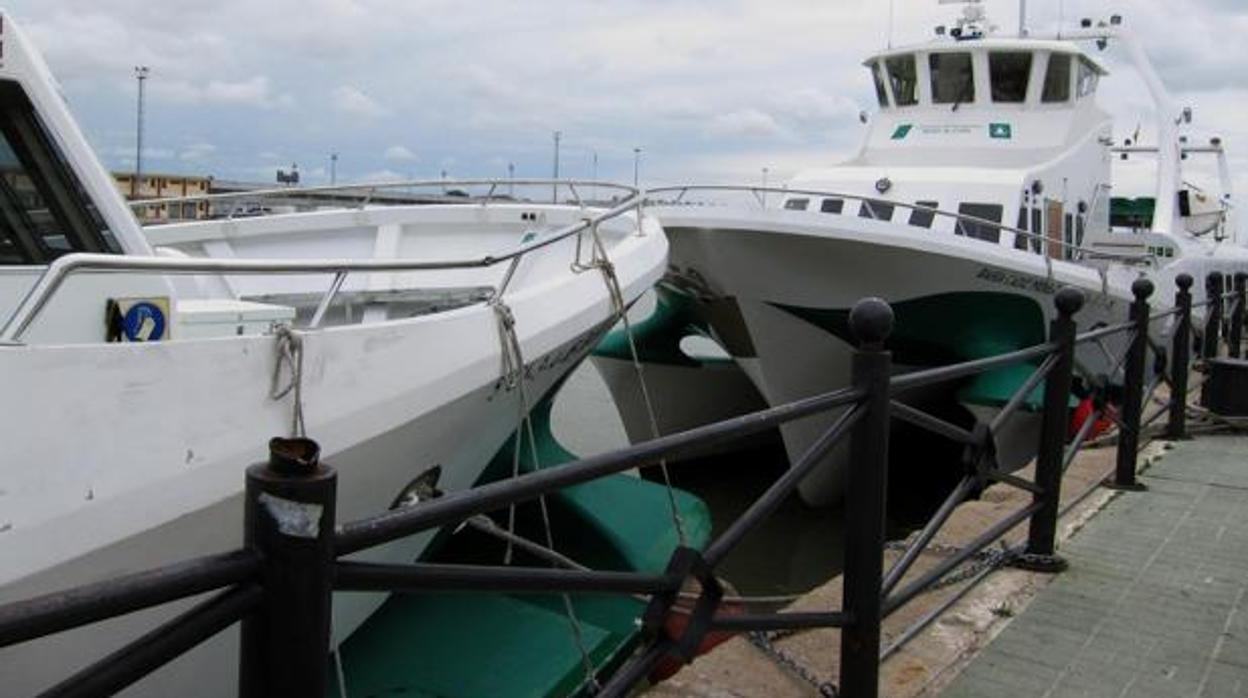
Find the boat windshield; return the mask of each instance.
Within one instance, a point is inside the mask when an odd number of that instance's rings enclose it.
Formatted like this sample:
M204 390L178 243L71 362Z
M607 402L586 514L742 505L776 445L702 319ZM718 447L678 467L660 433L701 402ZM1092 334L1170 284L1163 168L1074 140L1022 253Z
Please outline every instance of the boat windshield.
M1043 103L1058 103L1070 101L1071 68L1072 58L1069 54L1062 54L1054 53L1049 56L1047 71L1042 97Z
M879 106L886 109L889 105L882 68L878 61L871 62L871 70Z
M914 105L918 103L917 87L918 82L915 55L910 54L891 57L886 60L886 65L895 103L898 107Z
M933 102L937 104L949 104L958 105L975 101L975 91L971 54L967 52L957 53L934 53L929 56Z
M1032 52L1012 51L1010 52L993 52L989 54L989 61L992 96L993 103L1021 103L1026 100L1032 65Z
M71 251L121 253L119 246L37 115L28 97L16 82L0 80L0 265L43 265Z

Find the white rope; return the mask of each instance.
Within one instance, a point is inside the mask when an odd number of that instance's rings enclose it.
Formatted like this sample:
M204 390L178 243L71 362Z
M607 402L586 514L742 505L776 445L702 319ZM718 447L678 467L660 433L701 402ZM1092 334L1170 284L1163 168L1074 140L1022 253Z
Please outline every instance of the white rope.
M627 313L627 307L614 266L610 261L595 227L592 232L594 247L594 258L589 266L598 268L604 277L612 303L614 315L621 320L628 342L631 359L642 397L648 420L648 424L651 438L656 439L661 436L653 401L648 388L643 365L640 360L631 323ZM672 520L681 546L688 547L688 540L686 529L677 502L668 467L667 458L659 459L659 467L665 486Z
M514 314L498 294L489 302L495 312L502 342L503 383L509 387L514 387L517 393L519 413L523 431L517 429L513 450L513 478L518 476L523 437L527 433L533 467L540 470L541 466L531 414L524 383L527 371L517 333ZM585 682L593 694L601 688L596 679L596 671L585 643L583 631L569 593L561 594L573 641L579 653L586 677ZM545 495L538 498L547 548L555 552L552 527ZM509 508L507 534L514 537L516 506L514 502ZM504 563L510 565L513 551L512 542L509 538Z
M296 437L306 437L302 394L303 356L303 336L287 325L278 325L276 329L277 347L277 355L270 387L270 397L274 400L280 400L293 393L291 434ZM283 384L283 366L289 371L289 379Z

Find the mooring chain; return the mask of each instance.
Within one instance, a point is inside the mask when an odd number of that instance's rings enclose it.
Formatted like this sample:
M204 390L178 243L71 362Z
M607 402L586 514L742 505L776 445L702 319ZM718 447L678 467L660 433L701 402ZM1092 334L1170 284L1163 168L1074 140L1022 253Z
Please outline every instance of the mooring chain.
M291 432L294 437L306 437L302 394L303 360L303 337L288 325L280 324L275 329L277 355L270 385L270 399L280 400L293 393L292 419ZM289 371L289 379L283 384L283 366Z
M926 591L933 591L952 586L974 577L986 569L998 569L1006 566L1023 556L1018 550L1008 546L1005 541L1001 541L999 547L988 548L973 554L959 570L949 573L927 587ZM945 544L930 543L923 551L950 556L963 552L963 548ZM903 541L890 541L885 544L885 550L899 552L904 552L909 546Z
M516 389L521 429L517 429L513 450L513 479L520 475L520 456L525 434L527 437L533 468L540 470L541 466L526 390L524 386L526 366L517 333L514 313L498 293L490 301L499 327L503 358L502 371L505 384ZM569 594L563 592L562 597L573 641L579 652L586 678L585 683L593 694L600 689L596 676L596 671L588 649L585 644L583 630ZM538 499L547 548L555 552L552 527L545 495L540 495ZM516 504L512 503L509 507L507 534L515 536ZM512 540L508 540L504 564L511 564L513 548Z
M816 672L804 664L802 660L775 646L772 635L764 631L753 631L747 634L748 641L766 656L782 668L787 670L817 691L818 695L824 698L837 698L839 694L838 688L833 682L820 679Z
M622 323L629 346L631 359L646 411L651 439L656 439L661 436L653 401L648 388L644 369L635 341L632 325L627 312L627 305L613 264L610 260L598 234L595 226L592 230L593 254L590 264L582 266L583 269L598 268L602 274L610 296L614 314ZM658 463L667 494L671 516L680 546L689 546L686 530L676 499L666 457L659 459Z

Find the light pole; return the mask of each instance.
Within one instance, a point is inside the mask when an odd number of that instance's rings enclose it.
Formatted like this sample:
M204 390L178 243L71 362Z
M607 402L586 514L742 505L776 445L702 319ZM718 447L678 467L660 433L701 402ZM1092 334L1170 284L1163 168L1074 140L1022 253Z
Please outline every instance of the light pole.
M640 156L643 150L639 147L634 147L633 151L634 155L634 188L639 189L639 170Z
M336 168L339 157L338 153L335 152L330 154L330 185L336 185Z
M553 179L557 181L552 185L552 202L557 204L558 192L558 184L560 164L560 144L562 135L561 131L556 130L553 134L554 151L553 170Z
M507 167L508 175L508 195L514 198L514 184L515 166L514 162L509 162Z
M598 179L598 154L595 149L592 153L592 162L591 181L596 183ZM590 197L596 200L597 196L597 187L595 183Z
M762 202L763 208L766 208L768 180L769 171L769 167L762 167Z
M132 198L138 198L142 173L142 160L144 125L145 93L145 83L150 73L150 68L146 66L135 66L134 71L138 86L137 109L136 144L136 157L135 176L133 181L131 194Z

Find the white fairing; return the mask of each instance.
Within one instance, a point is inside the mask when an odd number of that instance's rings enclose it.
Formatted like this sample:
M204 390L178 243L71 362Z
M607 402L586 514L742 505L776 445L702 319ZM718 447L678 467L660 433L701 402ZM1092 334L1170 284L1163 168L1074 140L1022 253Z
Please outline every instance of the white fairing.
M626 304L657 282L666 264L667 242L654 220L627 212L605 218L602 210L550 205L434 206L319 213L169 228L153 234L161 255L151 248L66 111L45 69L6 16L0 18L4 62L0 69L0 98L30 109L116 244L103 259L133 266L106 274L72 273L57 287L42 283L71 259L47 251L48 238L23 238L0 226L0 404L5 435L0 477L0 604L241 546L241 494L246 466L265 460L269 438L291 434L295 393L272 397L282 345L277 325L305 327L334 275L210 274L172 276L134 269L138 263L173 264L195 257L288 264L298 260L468 260L500 255L547 240L558 227L604 217L595 228ZM618 308L602 268L578 266L587 255L574 236L526 250L509 274L506 263L457 270L352 273L317 329L295 329L303 353L299 392L308 433L339 473L338 521L344 522L384 512L416 476L441 465L440 490L469 488L523 417L519 392L507 386L499 310L488 299L511 311L528 404L534 404L577 364L614 322ZM45 689L187 607L181 603L0 650L4 695L29 695ZM231 630L133 687L127 695L221 696L236 690L235 632ZM106 342L108 300L142 299L169 304L164 341ZM380 595L344 594L335 600L335 640L346 637L381 600ZM407 561L420 554L430 537L418 536L359 554L367 560ZM43 253L39 264L8 264L4 258ZM62 224L63 212L53 203L40 214ZM287 369L276 380L277 388L293 379ZM91 237L67 224L68 237Z

